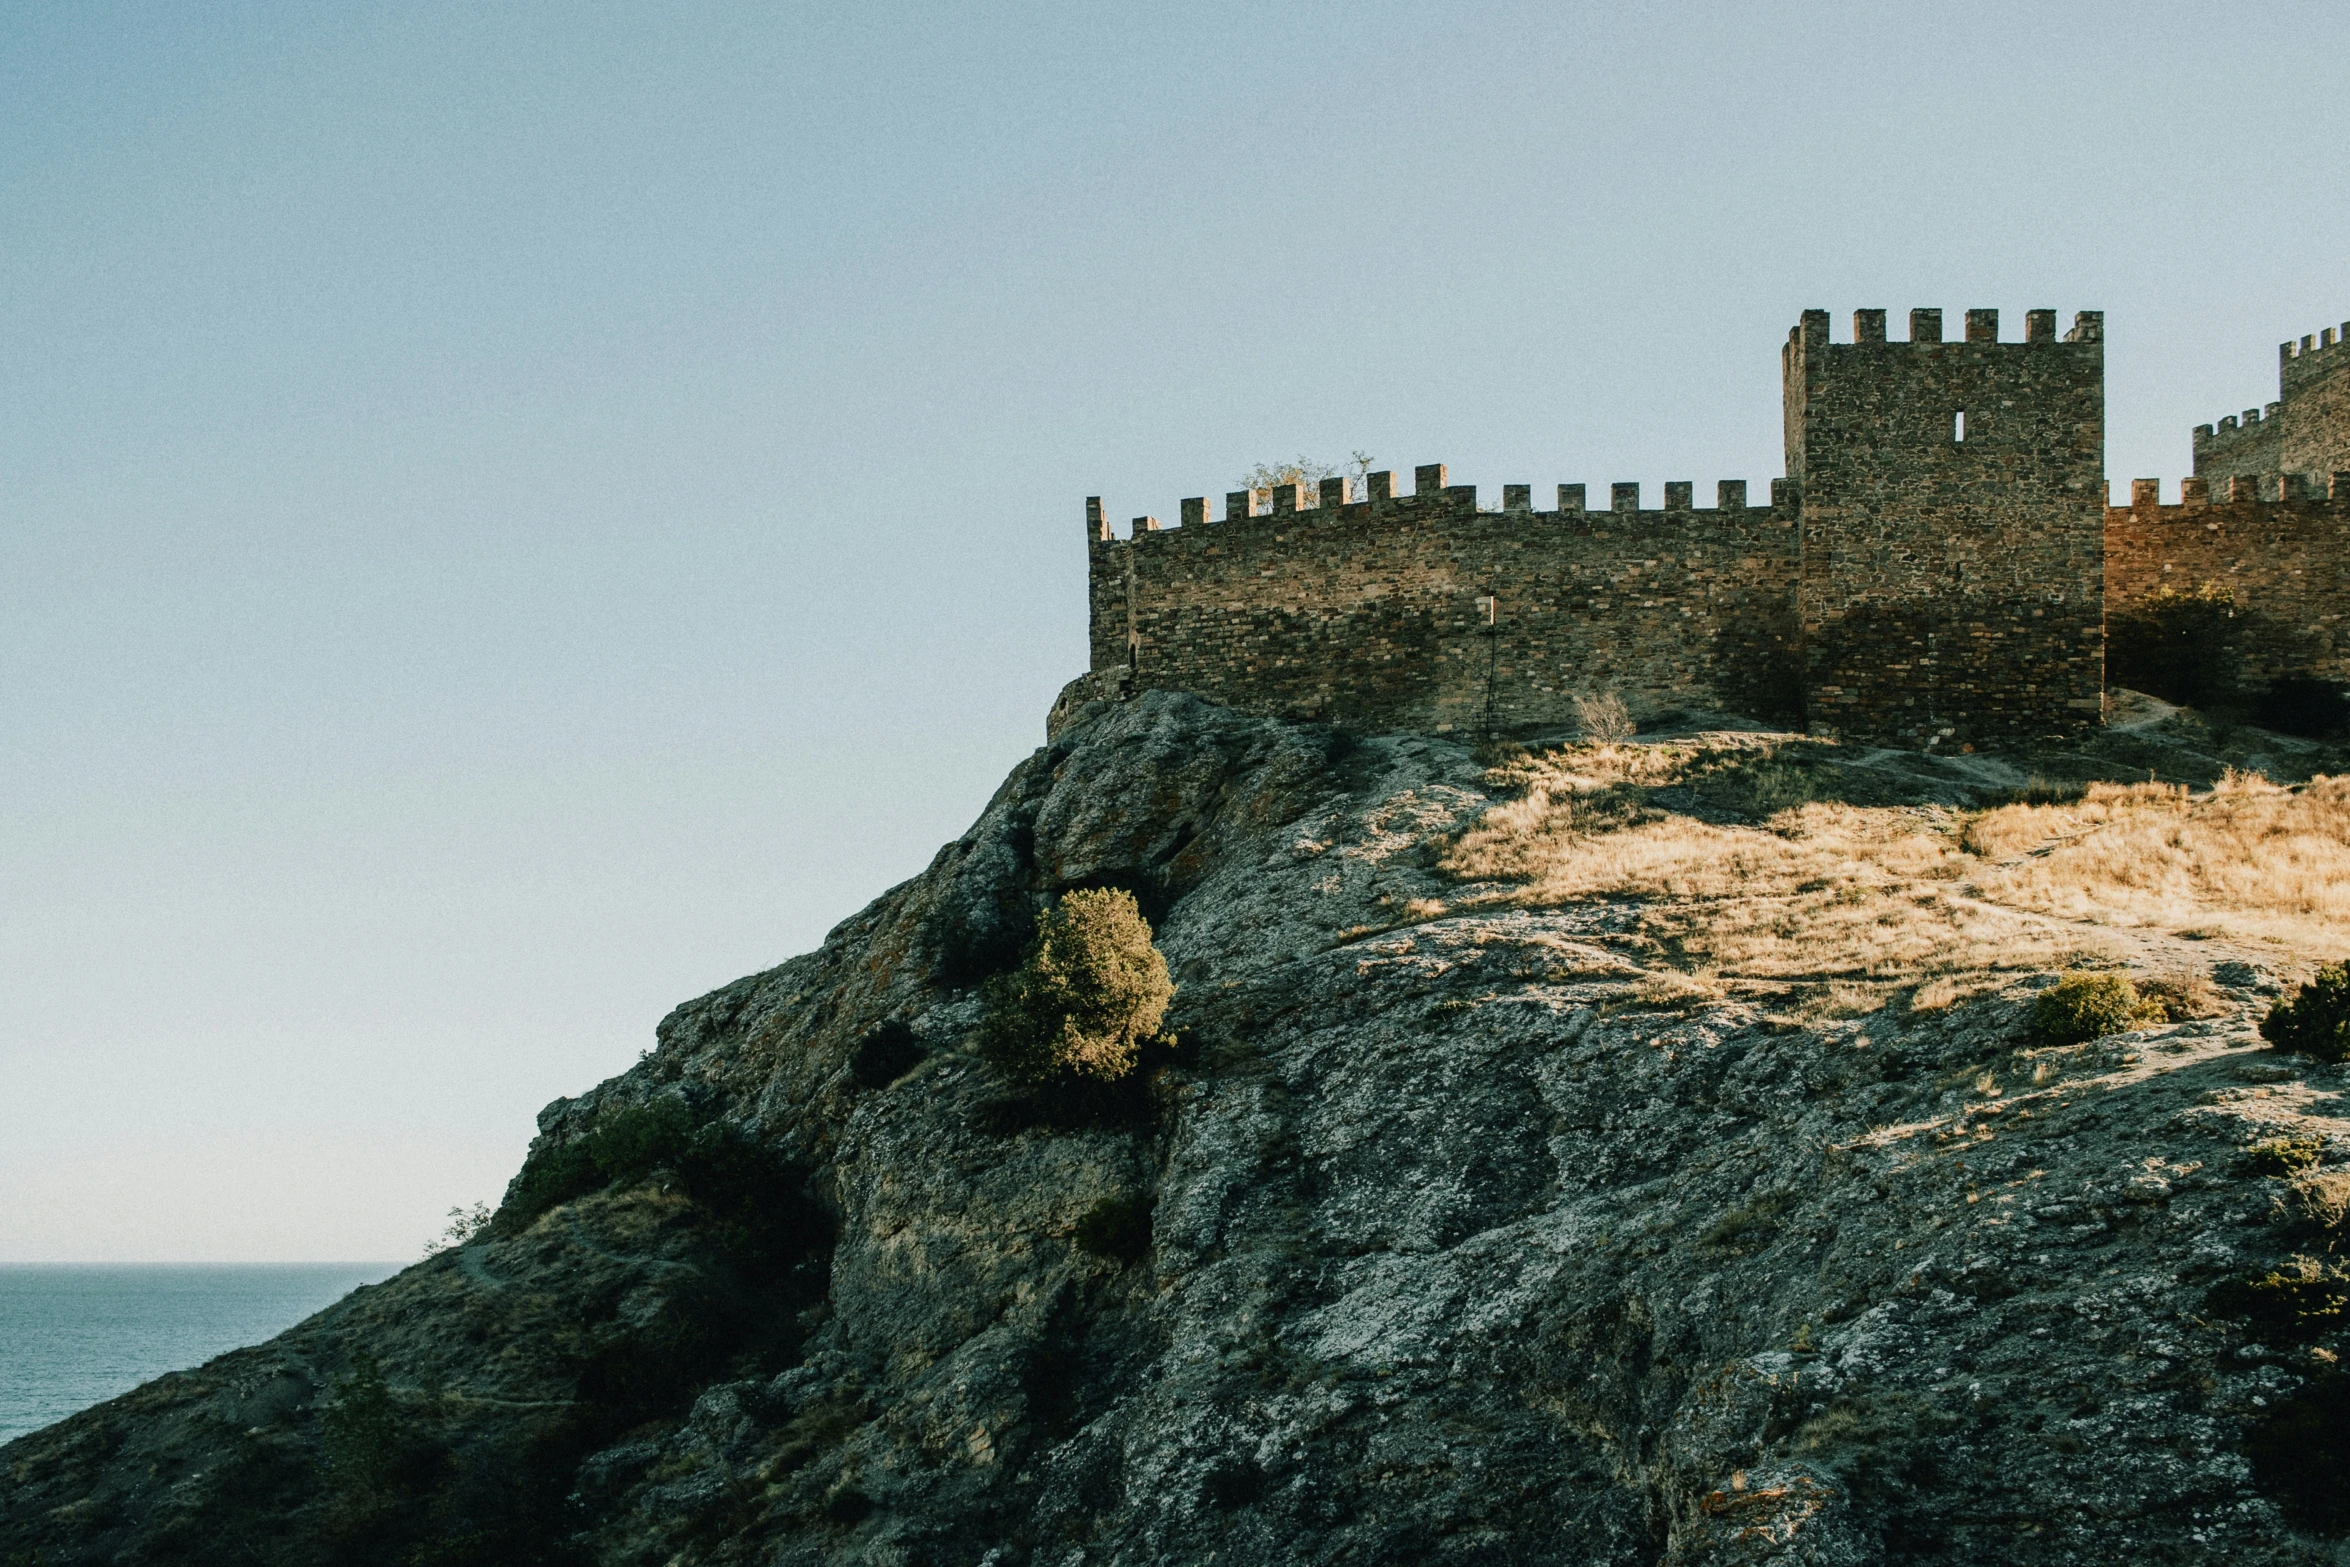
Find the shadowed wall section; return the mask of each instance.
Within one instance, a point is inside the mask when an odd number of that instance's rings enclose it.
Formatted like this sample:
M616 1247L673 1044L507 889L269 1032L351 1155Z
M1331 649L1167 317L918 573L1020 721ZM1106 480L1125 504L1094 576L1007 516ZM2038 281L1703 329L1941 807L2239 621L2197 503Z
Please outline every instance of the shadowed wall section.
M2108 614L2125 614L2164 592L2192 594L2211 586L2228 594L2237 628L2231 642L2237 667L2219 672L2225 683L2250 690L2287 675L2350 683L2350 471L2332 481L2329 494L2314 494L2295 476L2285 476L2283 499L2254 499L2255 479L2240 475L2216 501L2205 480L2186 480L2180 505L2159 504L2157 480L2134 480L2132 505L2108 509Z

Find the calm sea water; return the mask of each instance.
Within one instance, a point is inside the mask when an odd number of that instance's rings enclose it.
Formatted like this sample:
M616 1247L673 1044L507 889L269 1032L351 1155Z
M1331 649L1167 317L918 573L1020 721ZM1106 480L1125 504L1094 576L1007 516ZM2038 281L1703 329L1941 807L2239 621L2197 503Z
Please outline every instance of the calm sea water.
M189 1368L227 1350L264 1341L364 1283L380 1282L404 1265L396 1263L278 1265L0 1265L0 1443L47 1425L170 1371Z

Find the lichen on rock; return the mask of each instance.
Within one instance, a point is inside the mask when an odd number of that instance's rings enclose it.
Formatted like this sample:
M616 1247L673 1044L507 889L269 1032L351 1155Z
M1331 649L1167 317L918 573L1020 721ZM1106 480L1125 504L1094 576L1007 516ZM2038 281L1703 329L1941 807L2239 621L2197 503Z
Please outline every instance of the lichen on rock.
M1358 736L1149 693L1076 708L962 837L803 956L679 1007L639 1066L544 1115L533 1157L574 1173L545 1211L493 1227L292 1330L0 1448L0 1543L50 1564L113 1561L1053 1564L1396 1561L1642 1564L2331 1560L2333 1518L2283 1443L2334 1408L2342 1068L2265 1050L2256 1023L2304 955L2270 942L2071 918L2002 866L2032 848L1966 849L1967 828L2016 784L1986 759L1850 753L1749 729L1653 738L1675 755L1502 759L1437 736ZM1128 892L1169 965L1171 1047L1116 1096L1056 1110L1030 1101L978 1052L987 980L1016 962L1040 912L1077 887ZM2196 976L2197 1015L2054 1045L2030 1031L2029 1011L2060 967ZM326 1449L364 1355L405 1445L353 1494ZM1876 921L1898 961L1852 969L1849 943ZM628 1160L594 1140L646 1124L669 1128ZM1675 855L1747 855L1748 880ZM1615 792L1578 817L1568 795Z

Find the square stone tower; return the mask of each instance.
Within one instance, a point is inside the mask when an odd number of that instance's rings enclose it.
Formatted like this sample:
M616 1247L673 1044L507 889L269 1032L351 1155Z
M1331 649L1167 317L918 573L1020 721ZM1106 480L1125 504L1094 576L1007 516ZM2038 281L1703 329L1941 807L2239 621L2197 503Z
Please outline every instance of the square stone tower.
M2280 439L2279 467L2283 473L2298 474L2322 492L2336 471L2350 470L2350 323L2343 323L2339 337L2333 328L2280 345L2280 411L2286 416Z
M2104 468L2101 313L2083 312L2060 343L2052 310L2027 311L2024 341L2000 343L1997 311L1968 310L1964 340L1944 343L1940 310L1912 310L1908 342L1887 341L1884 310L1856 311L1851 343L1831 343L1826 311L1805 311L1782 352L1786 464L1801 506L1798 603L1807 719L1815 732L1934 748L2062 735L2099 723L2102 709Z
M2193 430L2193 472L2222 500L2231 494L2230 480L2250 477L2256 497L2285 500L2295 480L2304 489L2326 494L2336 472L2350 470L2350 322L2280 344L2279 399Z

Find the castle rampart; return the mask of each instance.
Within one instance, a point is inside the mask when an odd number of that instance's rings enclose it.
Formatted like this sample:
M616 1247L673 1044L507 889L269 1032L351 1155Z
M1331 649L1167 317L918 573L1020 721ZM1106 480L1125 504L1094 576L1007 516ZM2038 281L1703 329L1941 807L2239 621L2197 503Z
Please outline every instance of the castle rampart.
M2289 414L2282 432L2280 464L2282 471L2317 478L2350 467L2350 321L2331 329L2280 345L2280 400Z
M2228 480L2240 476L2256 479L2279 474L2282 460L2282 432L2281 403L2269 403L2265 409L2246 409L2241 416L2226 416L2212 425L2198 426L2193 434L2193 468L2195 476L2225 491Z
M2288 499L2215 496L2206 480L2187 479L2180 504L2161 505L2156 480L2134 480L2132 504L2106 510L2108 615L2136 609L2162 590L2188 594L2213 586L2226 590L2235 611L2237 668L2225 672L2231 683L2250 688L2289 674L2350 683L2350 471L2331 476L2326 492L2315 491L2291 475Z
M2281 494L2280 477L2293 474L2321 489L2335 470L2350 468L2350 322L2279 344L2279 399L2193 430L2193 473L2220 495L2231 478L2250 477L2257 481L2257 493L2272 498Z
M1744 481L1723 481L1706 507L1689 481L1669 481L1655 510L1634 483L1611 484L1603 509L1583 484L1558 484L1554 509L1536 510L1533 485L1505 484L1496 510L1436 464L1416 468L1408 491L1393 472L1227 494L1216 519L1205 496L1182 501L1177 528L1144 516L1117 538L1097 499L1087 501L1091 659L1096 688L1173 687L1244 709L1364 727L1520 732L1575 724L1579 697L1613 691L1638 715L1707 710L1806 723L1816 732L1931 747L2064 736L2098 723L2103 707L2105 614L2170 586L2227 585L2245 622L2243 680L2303 673L2350 681L2350 472L2311 477L2263 462L2263 450L2327 453L2333 398L2350 398L2350 351L2331 330L2286 348L2282 414L2311 410L2312 444L2296 447L2280 412L2197 432L2197 466L2248 468L2189 479L2182 505L2165 507L2145 480L2128 508L2104 501L2102 315L2081 311L2060 339L2054 310L2027 311L2022 341L2001 341L1997 311L1967 310L1960 339L1944 341L1942 311L1914 310L1907 340L1889 340L1884 310L1856 311L1851 342L1832 342L1826 312L1804 311L1781 356L1788 475L1752 506Z
M1693 484L1668 484L1664 510L1641 509L1637 485L1614 485L1610 510L1585 510L1582 485L1559 486L1560 509L1534 511L1531 485L1505 486L1502 510L1479 510L1476 487L1448 485L1443 466L1421 467L1409 495L1385 472L1368 476L1366 499L1346 500L1342 481L1326 481L1321 505L1275 491L1268 511L1235 491L1220 522L1162 531L1139 519L1130 538L1117 541L1091 509L1093 669L1122 670L1137 685L1180 688L1234 706L1349 724L1449 730L1532 727L1573 721L1575 695L1612 689L1640 711L1695 707L1791 712L1796 515L1785 485L1774 486L1774 505L1748 506L1743 480L1718 485L1714 507L1695 506Z

